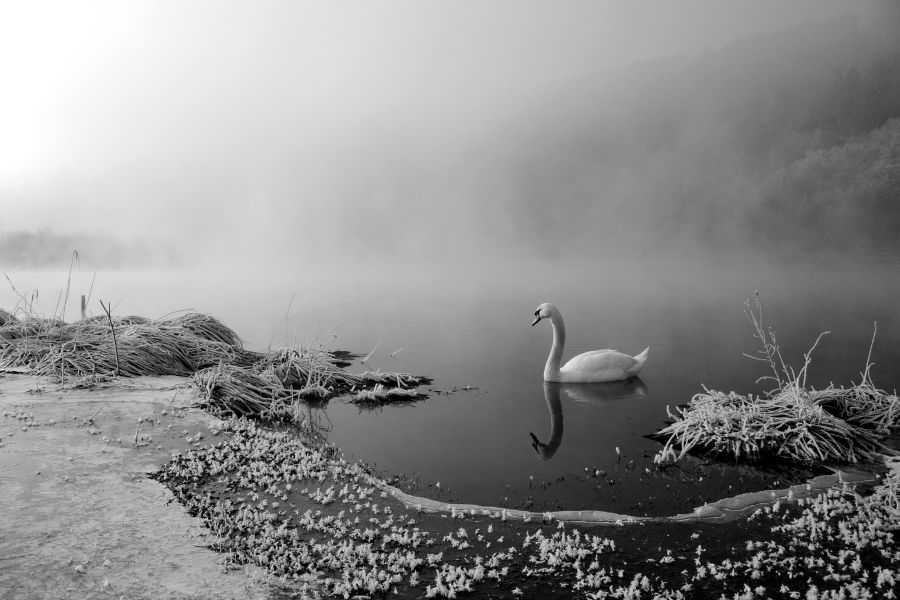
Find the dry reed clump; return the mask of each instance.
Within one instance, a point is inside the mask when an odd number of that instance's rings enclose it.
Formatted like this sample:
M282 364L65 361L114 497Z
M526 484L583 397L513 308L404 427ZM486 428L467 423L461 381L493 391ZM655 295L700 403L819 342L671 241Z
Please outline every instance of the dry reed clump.
M376 383L372 389L364 389L352 395L349 401L357 405L370 406L379 406L386 403L397 402L408 402L416 400L424 396L415 389L409 389L397 387L386 387L380 383Z
M114 317L110 314L86 318L73 324L57 319L42 319L27 312L23 318L4 311L0 316L0 369L28 369L36 375L79 386L105 381L114 376L171 375L191 375L203 401L215 412L303 423L301 402L322 401L343 394L356 394L351 401L386 403L400 399L408 401L420 395L412 389L430 380L402 373L368 372L355 375L341 368L352 354L328 351L322 346L293 346L262 353L245 350L235 332L211 316L194 313L187 313L154 321L138 316Z
M301 419L299 407L313 401L324 401L337 396L348 394L351 402L372 405L403 401L407 402L424 397L415 388L430 381L426 378L403 373L374 373L369 371L359 374L350 373L337 365L343 361L344 355L330 352L321 347L310 347L297 345L274 350L258 356L256 361L248 366L222 363L196 373L193 381L204 404L217 413L296 422Z
M304 435L306 441L314 445L326 445L330 423L324 422L320 413L311 409L309 400L321 398L314 393L297 391L284 387L273 375L271 369L257 372L247 368L225 363L194 373L192 381L205 408L222 417L236 416L289 423Z
M145 325L153 322L150 318L133 315L119 317L112 317L113 324L117 327L122 327L130 325ZM102 315L87 317L73 326L95 326L108 329L108 321L106 316Z
M243 351L239 340L233 331L210 316L189 314L177 318L155 321L135 316L104 319L95 317L69 324L57 319L42 319L30 316L23 319L9 319L0 329L0 368L28 368L36 375L53 377L63 382L73 379L109 374L127 376L154 375L187 375L223 361L229 361Z
M848 388L841 388L830 387L823 390L810 390L810 398L813 402L850 423L862 428L873 430L880 435L886 435L900 427L900 398L895 394L890 394L875 387L868 378L867 373L862 383Z
M880 440L893 429L900 427L900 403L895 395L890 395L871 384L871 346L861 384L848 388L806 389L806 377L812 352L826 332L822 333L805 355L803 367L797 372L787 366L782 359L774 331L763 328L761 303L757 293L755 311L747 301L745 313L755 329L755 336L764 346L755 359L768 363L774 375L761 378L774 380L776 388L758 396L707 390L695 395L687 406L677 408L678 414L668 413L674 421L654 435L667 440L654 459L657 464L675 462L691 451L701 451L738 460L784 459L805 464L820 462L855 462L877 460L884 450Z
M35 337L41 335L50 335L61 327L64 323L56 319L44 319L28 316L21 318L6 313L9 317L0 327L0 343L5 342L10 342L24 338Z
M234 365L222 363L216 366L204 369L194 374L192 381L204 404L214 412L222 414L232 414L236 416L258 416L277 413L280 408L286 408L291 404L293 397L290 391L270 376Z
M68 339L63 329L64 323L57 319L43 319L25 314L21 318L4 310L6 320L0 327L0 368L31 368L41 360L48 351L50 343L60 343Z
M869 430L862 429L834 416L812 401L808 392L797 394L793 389L771 396L756 396L707 390L693 398L687 407L678 409L678 415L669 414L675 421L659 432L657 436L670 436L664 447L655 458L656 463L677 462L688 452L699 450L739 460L756 461L767 458L785 459L806 464L827 461L855 462L875 459L881 447L878 436Z
M4 309L0 308L0 327L7 325L11 321L16 321L16 317L11 313Z
M255 365L256 369L268 371L282 386L299 390L320 390L336 389L340 391L350 387L348 377L351 375L335 365L332 356L324 348L296 345L271 350L262 355Z
M419 377L404 373L387 373L367 371L360 374L354 374L344 370L337 364L343 362L344 354L330 352L322 347L296 345L273 350L261 356L255 365L259 369L271 369L273 374L284 386L301 390L306 388L327 390L334 393L344 393L351 392L358 388L370 388L377 384L392 386L399 388L414 387L428 382L427 378Z
M222 343L234 348L242 349L242 340L234 331L213 317L198 313L189 312L163 320L162 323L183 329L194 334L198 338Z
M378 385L386 386L390 389L405 389L417 387L431 381L426 378L405 373L377 372L367 371L359 374L351 373L337 365L343 362L344 355L332 353L320 346L301 346L297 345L274 350L262 356L254 368L267 371L285 387L307 396L318 396L322 398L372 389Z

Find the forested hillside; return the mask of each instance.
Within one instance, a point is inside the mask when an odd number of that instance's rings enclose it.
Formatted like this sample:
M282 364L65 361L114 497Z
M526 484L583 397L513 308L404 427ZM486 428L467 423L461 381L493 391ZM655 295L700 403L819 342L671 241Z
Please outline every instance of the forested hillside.
M502 167L516 184L509 210L518 218L518 235L524 244L538 239L543 253L558 255L617 246L665 252L732 249L787 253L852 250L867 253L900 253L900 36L900 2L884 2L864 18L842 17L741 41L698 55L637 64L619 74L599 73L593 81L575 81L506 132L518 149Z

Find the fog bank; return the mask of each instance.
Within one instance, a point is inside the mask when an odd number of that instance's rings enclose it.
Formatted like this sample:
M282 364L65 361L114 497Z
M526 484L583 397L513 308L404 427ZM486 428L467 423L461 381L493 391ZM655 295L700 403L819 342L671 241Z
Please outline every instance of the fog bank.
M32 68L16 75L41 102L5 101L0 114L12 133L0 147L0 202L3 208L0 237L47 228L64 240L113 239L136 250L134 260L162 264L288 263L351 260L566 258L721 253L900 252L900 209L893 200L900 191L900 2L868 2L652 3L637 10L614 3L571 3L554 9L535 3L358 5L295 3L240 5L164 3L110 4L43 15L25 10L17 25L60 36L59 44L34 55ZM21 33L6 45L33 43ZM88 253L116 253L100 243ZM61 41L73 42L69 60ZM78 67L61 74L66 59Z

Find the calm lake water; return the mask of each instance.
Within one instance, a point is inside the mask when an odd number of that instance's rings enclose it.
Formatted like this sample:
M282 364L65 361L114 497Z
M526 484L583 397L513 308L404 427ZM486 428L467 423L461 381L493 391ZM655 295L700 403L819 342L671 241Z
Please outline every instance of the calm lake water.
M642 514L670 513L749 489L781 486L797 473L761 471L693 460L664 471L653 470L652 457L661 445L647 437L667 422L666 407L685 403L703 387L743 393L765 389L756 379L767 374L765 365L742 356L758 349L743 313L744 301L760 290L767 323L776 329L785 359L796 366L820 331L830 330L815 352L808 382L816 386L851 384L864 367L875 320L879 328L872 355L875 384L892 391L900 382L900 325L896 300L900 295L900 263L819 265L652 260L571 267L545 263L393 268L357 266L331 269L326 276L302 264L292 271L97 272L92 294L92 313L100 313L98 299L112 300L115 313L157 317L185 307L215 315L237 331L252 349L316 340L363 354L378 346L368 363L373 368L432 376L426 401L368 411L335 399L319 415L332 428L329 437L349 456L363 459L385 473L403 475L402 485L431 497L539 510L590 508ZM587 350L609 347L633 354L650 345L650 358L638 382L594 385L544 385L541 372L552 340L549 322L530 327L535 307L544 300L556 303L567 321L568 341L564 359ZM67 276L63 273L8 273L20 293L39 289L38 307L50 315ZM93 272L75 272L67 319L77 318L77 296L89 290ZM0 300L4 307L15 305L15 295L5 285Z

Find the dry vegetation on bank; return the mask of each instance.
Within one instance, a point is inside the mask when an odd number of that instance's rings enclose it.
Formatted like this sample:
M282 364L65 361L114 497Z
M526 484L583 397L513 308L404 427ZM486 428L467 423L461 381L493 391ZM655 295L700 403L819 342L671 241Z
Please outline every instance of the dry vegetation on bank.
M0 309L0 369L21 370L67 385L87 386L119 376L166 375L190 376L204 405L215 414L304 422L302 407L308 401L322 401L345 394L349 401L364 404L410 401L424 397L416 388L430 380L409 374L374 372L352 373L342 368L348 353L330 351L321 346L293 346L262 352L246 351L238 334L212 316L189 312L153 320L136 316L114 317L109 314L67 323L58 318L42 318L29 311L18 310L16 314Z

